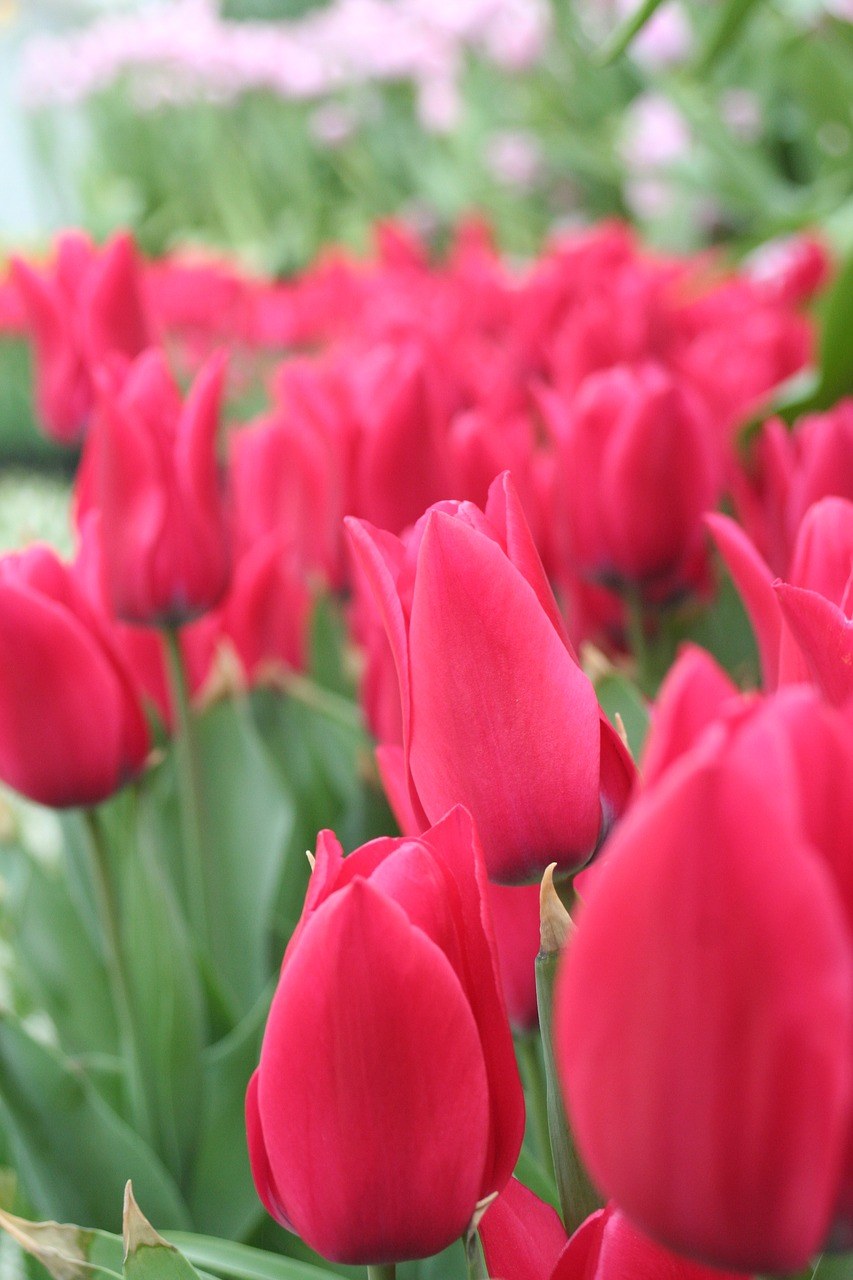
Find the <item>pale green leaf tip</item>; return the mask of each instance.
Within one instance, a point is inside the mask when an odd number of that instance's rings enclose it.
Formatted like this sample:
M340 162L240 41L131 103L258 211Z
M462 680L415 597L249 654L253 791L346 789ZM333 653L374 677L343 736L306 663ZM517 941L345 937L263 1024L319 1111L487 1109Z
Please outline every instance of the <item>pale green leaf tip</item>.
M174 1247L155 1230L139 1208L134 1196L131 1181L128 1181L125 1188L123 1214L123 1238L125 1253L125 1261L143 1247L163 1247L174 1251Z

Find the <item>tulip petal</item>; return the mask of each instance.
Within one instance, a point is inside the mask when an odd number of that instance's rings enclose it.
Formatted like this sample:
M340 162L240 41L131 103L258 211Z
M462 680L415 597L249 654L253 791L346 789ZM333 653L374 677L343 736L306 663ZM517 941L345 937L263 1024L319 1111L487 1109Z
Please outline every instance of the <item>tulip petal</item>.
M88 296L83 299L87 327L85 337L89 359L100 360L108 352L118 352L133 360L152 341L141 295L139 265L132 236L125 233L116 236L105 249L103 254L93 260L86 292Z
M485 513L487 519L499 533L509 558L533 589L542 607L569 651L576 657L569 640L564 621L560 613L534 541L515 485L509 472L503 472L490 485Z
M582 1154L595 1181L646 1230L672 1247L726 1266L773 1271L797 1270L822 1246L837 1193L853 1098L850 1045L853 1034L853 979L847 926L827 867L798 837L766 788L706 754L678 765L636 807L612 840L607 861L596 880L557 986L557 1047L568 1107Z
M645 1236L612 1204L588 1218L576 1231L562 1253L549 1280L744 1280L743 1273L725 1273L675 1254Z
M430 1256L450 1244L468 1226L478 1197L488 1140L488 1089L480 1039L467 1000L448 961L422 931L412 927L402 910L361 878L331 897L307 922L298 947L285 967L273 1002L262 1051L258 1090L259 1110L269 1165L284 1211L307 1243L331 1260L363 1265Z
M569 654L526 579L513 566L497 543L438 511L430 516L420 549L409 632L412 699L410 770L425 812L436 819L455 803L465 804L475 818L492 878L510 882L538 876L543 864L555 859L563 870L574 869L588 857L596 844L601 820L599 793L599 710L591 684Z
M258 1088L259 1070L255 1069L251 1077L247 1089L245 1107L247 1142L252 1176L258 1196L269 1214L288 1230L295 1231L281 1206L269 1165L264 1139L258 1103Z
M642 771L644 783L647 787L665 772L669 765L692 746L707 726L711 724L727 701L738 696L739 690L708 652L696 645L688 644L683 647L663 682L652 710L651 727L643 750Z
M346 518L344 523L351 541L354 557L370 588L387 634L399 682L402 718L404 759L408 759L411 725L411 696L409 646L405 617L390 564L383 550L383 539L388 537L364 521ZM430 824L415 790L410 787L411 808L421 829L426 829ZM451 806L446 804L441 813Z
M479 1199L503 1188L514 1169L523 1140L525 1123L524 1099L500 981L498 958L488 903L489 888L484 860L471 815L463 807L457 807L421 837L456 887L456 895L446 894L446 901L455 915L460 956L460 973L484 1047L491 1107L490 1146Z
M479 1228L489 1275L514 1280L551 1280L552 1271L567 1242L566 1231L556 1211L513 1177L498 1199L485 1214Z
M785 619L803 655L812 678L828 700L835 705L842 705L853 693L853 624L837 605L814 591L778 582L773 585Z

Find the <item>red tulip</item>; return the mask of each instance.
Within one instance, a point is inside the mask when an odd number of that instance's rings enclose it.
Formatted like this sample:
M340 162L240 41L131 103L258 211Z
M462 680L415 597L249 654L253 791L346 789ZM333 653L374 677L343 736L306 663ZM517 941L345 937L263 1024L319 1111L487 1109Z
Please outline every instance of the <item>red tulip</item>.
M94 372L105 360L118 356L128 361L136 357L151 340L150 325L144 309L139 268L132 240L126 235L117 236L99 253L82 233L68 232L58 238L55 264L49 272L39 272L21 259L12 259L12 276L23 301L36 350L36 402L39 416L46 432L62 443L75 443L90 421L95 399Z
M290 392L288 408L233 434L229 443L236 545L239 553L249 548L261 538L273 532L290 544L302 566L338 586L341 580L343 497L342 460L337 457L337 443L326 438L314 411L296 398L297 389L304 388L306 400L311 383L293 376L287 381Z
M458 808L418 839L377 839L344 859L334 835L322 832L302 919L288 947L265 1033L259 1065L247 1094L247 1125L252 1168L257 1190L269 1212L329 1259L350 1263L385 1263L435 1254L467 1230L478 1202L506 1185L520 1149L524 1126L523 1098L500 988L485 902L485 873L471 818Z
M801 522L786 582L777 581L747 535L728 517L710 514L706 519L746 606L758 644L765 684L771 690L779 685L813 680L831 701L841 704L853 691L849 657L851 626L849 617L853 604L853 501L831 496L812 504Z
M422 828L456 803L466 804L476 820L492 879L511 884L539 878L548 862L556 861L562 873L572 872L587 861L626 801L634 773L629 757L599 709L591 683L582 672L571 649L511 480L505 474L492 484L485 515L470 504L432 509L417 526L407 548L359 521L348 522L357 562L372 587L376 610L385 625L399 680L404 752L414 816Z
M106 589L118 618L142 625L179 625L219 603L228 587L230 567L225 508L215 450L224 368L221 358L212 358L198 376L184 405L160 351L150 350L140 357L122 380L104 379L97 428L92 443L91 482L101 514Z
M14 789L40 803L56 807L88 805L104 800L141 768L149 750L148 730L132 681L106 626L91 608L71 571L47 547L33 547L29 551L0 560L0 741L0 777Z
M511 1280L739 1280L737 1276L715 1270L676 1255L641 1234L613 1203L593 1214L568 1238L556 1212L513 1178L483 1219L479 1230L490 1275Z
M703 513L717 501L721 477L713 426L708 410L689 385L654 363L617 367L587 378L556 424L570 559L587 575L603 582L629 582L660 590L675 590L694 577L697 553L701 551Z
M786 577L790 565L799 527L808 508L824 497L837 496L853 500L853 400L845 399L825 413L808 415L798 420L793 429L777 418L765 423L752 451L748 472L739 467L733 473L735 503L739 519L774 573Z
M775 1272L797 1270L830 1241L848 1249L853 1238L853 737L849 723L802 688L750 708L711 731L638 801L607 848L560 975L556 997L558 1057L573 1130L592 1178L647 1232L665 1244L715 1265Z

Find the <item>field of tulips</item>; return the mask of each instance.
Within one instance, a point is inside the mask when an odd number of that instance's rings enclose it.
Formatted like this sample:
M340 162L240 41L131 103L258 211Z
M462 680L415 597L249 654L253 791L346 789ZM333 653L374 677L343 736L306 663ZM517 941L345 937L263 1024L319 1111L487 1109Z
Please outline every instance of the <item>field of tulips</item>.
M64 233L44 265L14 258L2 301L8 329L32 341L35 406L46 437L77 452L70 560L39 544L0 559L0 775L10 789L3 813L4 1002L0 1025L0 1119L10 1192L0 1223L59 1278L120 1267L123 1184L126 1263L250 1280L313 1280L367 1264L371 1275L512 1280L635 1280L743 1275L849 1275L853 1242L853 720L853 402L848 401L850 276L813 237L791 240L754 270L652 254L616 222L564 237L522 269L504 262L481 223L469 223L440 261L398 224L382 226L370 261L333 254L287 285L188 258L146 262L125 234L96 249L81 232Z
M0 266L0 548L0 640L0 1280L380 1280L853 1280L853 258L847 254L851 177L826 122L848 114L853 72L845 5L682 4L686 27L659 25L668 6L642 2L603 60L577 63L578 97L537 134L532 123L584 7L484 0L463 20L450 4L287 0L289 26L267 47L276 0L232 0L238 42L209 0L176 0L170 27L159 9L102 20L112 39L45 42L29 62L29 88L102 113L105 172L137 161L141 214L62 231ZM302 197L277 202L274 174L249 225L240 198L264 185L244 168L213 211L197 199L235 160L215 158L235 99L249 140L264 112L313 112L355 103L368 71L389 101L408 77L398 154L442 105L486 101L512 68L541 156L508 205L461 187L436 223L383 215L416 195L413 175L433 144L421 137L405 189L349 204L302 168ZM651 207L626 169L596 171L594 120L646 111L652 87L703 115L680 60L689 34L716 92L753 73L768 113L789 67L736 45L715 82L717 59L747 23L828 81L814 167L794 179L812 123L803 115L784 155L768 133L715 190L715 231L672 178L666 216L624 217ZM587 158L578 225L558 225L558 122ZM130 90L165 93L156 68L183 58L185 96L146 117ZM200 96L214 117L193 181L191 138ZM393 8L394 44L356 40L358 22L386 23ZM335 50L315 94L310 52ZM151 195L163 173L187 201ZM749 177L772 162L779 170L761 193ZM710 174L709 148L695 157L697 191Z

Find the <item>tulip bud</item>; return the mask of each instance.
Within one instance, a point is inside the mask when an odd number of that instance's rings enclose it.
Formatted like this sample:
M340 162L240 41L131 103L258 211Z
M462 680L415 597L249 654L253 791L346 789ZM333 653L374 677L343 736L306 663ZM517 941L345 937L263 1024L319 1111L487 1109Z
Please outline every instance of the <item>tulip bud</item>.
M90 805L105 799L141 768L149 749L148 731L134 685L106 623L92 610L71 570L46 547L36 547L0 561L0 777L14 789L40 803L56 807Z
M21 259L12 259L12 276L23 302L35 343L36 361L36 404L45 432L66 445L78 441L89 422L95 403L94 373L108 359L134 360L151 340L149 322L143 306L139 268L132 240L127 235L117 236L99 253L81 233L69 232L58 238L56 260L50 272L39 272Z
M287 950L265 1033L259 1065L247 1092L248 1139L255 1185L269 1213L329 1259L355 1264L379 1264L431 1256L467 1231L480 1203L506 1185L520 1149L524 1126L524 1104L487 921L484 866L471 819L458 808L418 839L377 839L346 857L330 832L320 836L303 916Z
M135 624L179 626L218 603L228 587L230 564L224 504L215 450L225 363L216 356L200 372L183 406L162 354L151 349L138 359L124 378L104 377L92 465L101 520L106 589L117 617Z
M590 1174L640 1227L668 1246L721 1266L772 1272L797 1271L829 1242L849 1239L853 1228L853 880L851 874L853 747L849 724L804 689L787 691L707 733L636 804L612 840L589 894L558 985L556 1027L558 1058L570 1118Z
M507 884L538 879L549 862L556 861L561 874L574 872L587 861L626 802L633 780L633 765L618 736L599 709L592 685L577 663L509 475L493 482L485 514L471 504L442 504L428 512L404 544L358 521L348 521L355 557L371 593L375 614L384 626L396 669L402 715L403 751L414 818L422 828L456 803L466 804L476 820L492 879Z
M716 500L721 478L712 425L706 406L690 387L656 364L619 366L586 379L567 412L560 453L570 559L590 577L612 584L639 584L647 590L676 590L692 580L702 540L702 515Z

